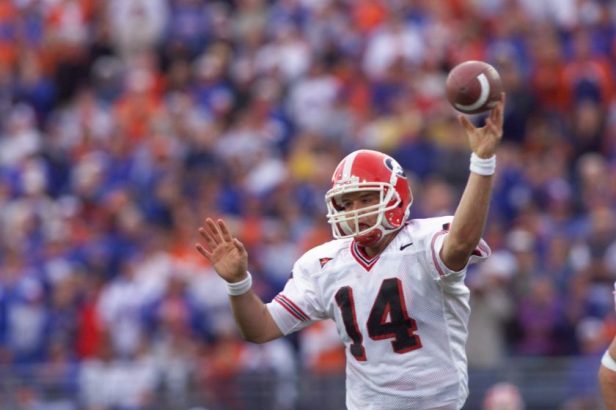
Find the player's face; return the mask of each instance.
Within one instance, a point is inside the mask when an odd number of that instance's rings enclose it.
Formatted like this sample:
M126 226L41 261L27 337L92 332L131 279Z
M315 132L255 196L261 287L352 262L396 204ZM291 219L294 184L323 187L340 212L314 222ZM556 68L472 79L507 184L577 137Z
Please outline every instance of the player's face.
M378 217L378 216L374 214L363 217L361 217L361 210L379 204L380 200L380 194L376 191L366 191L362 192L355 192L343 194L340 200L340 205L344 211L359 211L360 218L359 219L360 229L364 229L374 225Z

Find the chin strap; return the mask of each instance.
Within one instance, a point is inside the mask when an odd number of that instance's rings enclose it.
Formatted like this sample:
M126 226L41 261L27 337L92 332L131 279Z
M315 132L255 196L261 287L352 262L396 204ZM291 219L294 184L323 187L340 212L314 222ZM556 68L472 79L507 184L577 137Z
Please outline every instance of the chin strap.
M393 233L399 231L404 225L394 229L388 229L381 225L372 230L371 232L360 236L355 237L356 242L363 247L376 245L388 235ZM361 238L365 237L365 239Z
M356 242L363 247L370 246L377 244L384 236L383 232L380 228L376 228L369 233L359 236L355 237Z

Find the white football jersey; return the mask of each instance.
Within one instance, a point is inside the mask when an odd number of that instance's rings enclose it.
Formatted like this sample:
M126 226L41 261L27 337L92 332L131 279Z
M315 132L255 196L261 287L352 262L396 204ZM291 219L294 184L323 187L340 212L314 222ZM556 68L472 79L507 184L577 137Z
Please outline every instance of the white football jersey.
M348 409L400 410L405 409L460 409L468 396L465 348L469 315L469 291L464 282L466 268L458 272L451 271L443 264L439 254L451 217L410 220L380 255L370 260L352 239L334 240L311 249L295 263L292 275L285 287L267 306L278 327L285 334L300 330L315 321L330 318L335 321L341 339L346 347L346 404ZM482 240L470 262L487 257L490 253L489 247Z

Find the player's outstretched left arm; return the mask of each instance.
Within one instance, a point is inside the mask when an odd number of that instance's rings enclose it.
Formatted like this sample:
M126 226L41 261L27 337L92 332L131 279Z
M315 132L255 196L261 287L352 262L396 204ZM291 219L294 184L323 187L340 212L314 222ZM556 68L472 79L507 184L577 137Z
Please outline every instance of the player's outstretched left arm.
M242 335L246 340L257 343L263 343L282 336L281 332L271 316L266 306L250 287L251 277L247 271L248 255L242 243L236 238L232 236L226 223L221 218L216 221L207 217L204 225L198 229L205 244L199 243L195 245L198 252L211 263L218 275L228 283L229 297L235 320Z
M473 154L471 160L471 173L459 204L454 215L449 234L445 237L440 257L448 268L456 271L462 269L468 262L469 258L481 239L487 217L492 189L496 149L502 138L505 96L503 92L498 103L491 111L483 127L475 127L466 116L460 116L459 121L466 131Z

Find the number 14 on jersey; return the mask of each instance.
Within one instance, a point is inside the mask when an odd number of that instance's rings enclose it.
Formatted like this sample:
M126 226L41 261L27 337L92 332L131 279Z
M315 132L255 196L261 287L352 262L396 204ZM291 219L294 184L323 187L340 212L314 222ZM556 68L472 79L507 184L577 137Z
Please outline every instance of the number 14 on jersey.
M413 333L417 330L416 321L408 315L401 282L398 278L390 278L383 281L371 309L366 325L369 337L374 340L392 339L391 344L394 352L402 354L422 347L420 337ZM342 317L346 332L351 339L350 352L359 362L367 360L362 334L358 327L353 294L353 290L349 285L341 288L336 292L335 299L341 311Z

